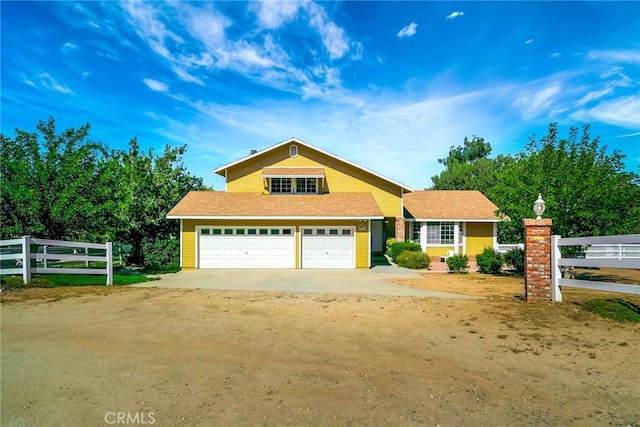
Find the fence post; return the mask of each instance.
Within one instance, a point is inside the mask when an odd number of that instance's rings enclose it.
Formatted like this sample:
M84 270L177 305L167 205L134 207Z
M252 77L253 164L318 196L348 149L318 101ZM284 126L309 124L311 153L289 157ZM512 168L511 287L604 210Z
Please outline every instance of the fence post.
M48 261L46 257L47 253L47 245L44 245L43 248L44 260L43 258L44 268L46 269L48 265Z
M618 245L619 247L618 260L622 260L622 245L621 243Z
M530 219L524 218L523 223L525 230L525 297L527 302L548 302L552 301L551 264L551 231L552 221L550 218L536 219Z
M107 268L107 278L106 285L108 286L112 286L113 284L113 251L112 242L107 242L106 245Z
M31 265L30 242L30 236L22 236L22 246L23 268L23 280L25 284L29 282L31 278Z
M561 254L559 244L559 239L562 237L558 235L551 235L551 267L552 289L552 302L562 302L562 290L559 284L559 280L561 277L561 271L558 262L561 258Z

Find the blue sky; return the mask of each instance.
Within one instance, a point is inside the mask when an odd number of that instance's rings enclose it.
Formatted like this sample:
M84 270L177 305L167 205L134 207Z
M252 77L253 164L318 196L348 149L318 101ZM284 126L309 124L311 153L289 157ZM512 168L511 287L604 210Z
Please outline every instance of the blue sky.
M15 128L33 131L38 120L54 116L60 129L92 123L92 137L120 149L135 135L143 148L187 144L186 166L218 190L225 186L212 169L293 136L415 188L430 187L431 177L442 170L436 159L446 156L450 146L460 145L466 136L480 135L492 144L494 155L520 151L530 135L543 136L550 121L559 122L564 137L569 127L591 122L593 136L600 136L603 144L627 154L627 169L637 171L640 159L640 2L334 2L288 1L264 2L1 2L2 33L1 60L2 99L1 124L3 134L12 135Z

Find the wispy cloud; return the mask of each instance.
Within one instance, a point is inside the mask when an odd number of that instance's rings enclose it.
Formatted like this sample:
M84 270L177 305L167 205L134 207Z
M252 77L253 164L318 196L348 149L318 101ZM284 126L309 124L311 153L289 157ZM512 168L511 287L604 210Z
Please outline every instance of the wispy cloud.
M406 26L401 29L397 34L397 38L411 37L416 34L418 25L414 22L412 22Z
M526 44L530 44L534 42L534 39L532 38L530 39L529 39L524 43Z
M277 1L261 0L250 5L250 8L256 11L258 17L258 21L261 27L267 29L274 29L279 28L286 23L294 19L305 2L301 1Z
M591 108L577 111L572 114L573 118L584 121L600 121L619 125L627 128L636 130L640 129L640 98L634 95L619 98L612 100L603 101Z
M624 49L612 49L610 50L593 50L589 51L588 56L591 59L603 61L607 62L622 63L640 64L640 50Z
M148 78L144 78L146 79L143 79L143 83L152 90L158 92L166 92L169 90L169 86L166 84L157 80Z
M77 45L72 43L73 42L67 42L63 45L63 49L77 49L78 47Z
M309 21L311 27L316 29L321 36L324 46L328 52L331 59L335 59L342 58L349 49L349 39L345 34L344 30L331 21L323 8L315 3L311 2L307 6L310 17Z
M548 56L551 58L556 58L561 56L561 53L557 52L554 52Z
M41 86L47 89L56 91L65 94L73 94L73 91L66 86L59 83L52 77L47 73L45 72L38 75L40 79Z
M446 19L455 19L464 15L464 12L460 11L455 11L453 12L447 16L446 15Z

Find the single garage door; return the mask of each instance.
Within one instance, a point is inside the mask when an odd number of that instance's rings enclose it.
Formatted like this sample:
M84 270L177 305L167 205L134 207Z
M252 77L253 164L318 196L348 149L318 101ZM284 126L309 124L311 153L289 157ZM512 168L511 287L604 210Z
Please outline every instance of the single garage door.
M293 228L271 227L258 228L254 227L199 227L199 268L295 268L295 244Z
M301 228L302 238L302 268L355 268L355 230L352 228L328 227L322 228Z

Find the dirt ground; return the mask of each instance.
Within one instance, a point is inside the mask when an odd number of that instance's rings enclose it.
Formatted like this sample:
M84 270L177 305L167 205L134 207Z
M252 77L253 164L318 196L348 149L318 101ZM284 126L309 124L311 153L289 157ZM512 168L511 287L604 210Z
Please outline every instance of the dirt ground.
M116 425L118 420L163 426L192 425L457 425L605 425L640 426L640 325L605 320L580 309L580 303L593 296L621 296L567 290L564 304L528 305L519 298L523 288L522 279L471 274L462 276L432 273L404 285L485 296L476 300L248 292L114 287L37 289L2 294L1 426L49 425L54 426ZM638 304L639 298L624 298Z

